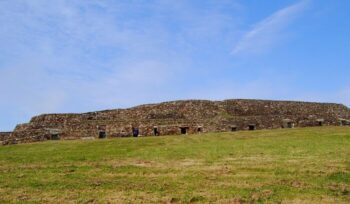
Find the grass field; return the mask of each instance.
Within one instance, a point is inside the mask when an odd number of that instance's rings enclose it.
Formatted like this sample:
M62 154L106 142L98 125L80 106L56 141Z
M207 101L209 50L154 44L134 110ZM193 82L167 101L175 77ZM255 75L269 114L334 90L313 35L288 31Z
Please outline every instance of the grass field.
M209 203L350 203L350 127L321 127L315 128L252 131L227 133L215 133L198 135L111 139L90 141L51 141L42 143L7 146L0 146L0 203L167 203L188 203L192 202Z

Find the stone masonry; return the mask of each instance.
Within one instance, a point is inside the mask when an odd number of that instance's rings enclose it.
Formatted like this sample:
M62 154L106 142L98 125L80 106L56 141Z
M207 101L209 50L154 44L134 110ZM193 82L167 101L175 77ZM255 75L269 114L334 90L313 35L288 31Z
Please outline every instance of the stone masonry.
M8 140L11 135L11 132L0 132L0 143L2 143L4 141Z
M176 135L181 134L199 134L205 132L217 132L247 130L284 128L319 126L338 126L350 124L350 109L341 104L300 102L285 101L251 100L236 99L236 100L215 101L199 100L191 100L167 102L156 104L143 105L127 109L119 109L85 113L79 114L46 114L33 117L29 123L18 125L10 136L5 136L3 140L3 144L12 144L50 140L89 139L140 136Z

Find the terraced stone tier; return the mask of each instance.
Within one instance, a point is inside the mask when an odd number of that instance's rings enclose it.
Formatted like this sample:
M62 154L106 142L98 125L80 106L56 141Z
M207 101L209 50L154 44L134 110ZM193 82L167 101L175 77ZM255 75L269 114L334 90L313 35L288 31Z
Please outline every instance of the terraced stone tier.
M10 144L48 140L55 139L75 139L142 136L151 136L185 134L199 134L203 132L213 132L247 130L304 127L330 125L337 126L350 124L350 109L341 104L327 103L319 103L284 101L256 100L250 100L238 99L236 100L215 101L199 100L175 101L137 106L132 108L109 110L77 114L46 114L33 117L29 123L18 125L11 136L7 137L5 144Z

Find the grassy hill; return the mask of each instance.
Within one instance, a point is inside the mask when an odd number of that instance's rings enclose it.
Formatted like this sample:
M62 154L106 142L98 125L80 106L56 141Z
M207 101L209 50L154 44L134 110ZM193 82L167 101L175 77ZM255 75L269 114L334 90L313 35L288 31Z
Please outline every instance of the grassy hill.
M322 127L317 128L270 130L206 134L198 135L150 137L144 138L128 138L88 141L51 141L42 143L7 146L0 146L0 203L9 203L13 202L28 203L68 202L91 203L185 203L193 202L244 203L258 202L265 203L350 203L350 127Z

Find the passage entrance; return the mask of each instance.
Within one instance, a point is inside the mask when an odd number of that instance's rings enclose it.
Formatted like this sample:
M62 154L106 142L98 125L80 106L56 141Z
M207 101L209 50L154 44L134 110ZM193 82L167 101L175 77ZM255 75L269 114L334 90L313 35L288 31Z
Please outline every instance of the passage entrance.
M157 127L154 127L153 132L154 132L154 136L159 136L160 135L159 131Z
M180 127L181 134L187 134L188 130L188 127Z
M138 137L139 135L139 129L138 128L134 128L132 129L133 135L133 137Z
M255 130L256 130L256 128L255 124L251 124L248 126L249 130L252 130L250 131Z
M106 132L104 131L100 131L99 134L99 139L103 139L106 138Z
M60 138L59 134L51 134L51 140L59 140Z
M324 119L317 119L316 121L318 126L323 126L324 124Z
M230 127L231 129L230 128L231 132L233 132L237 131L237 126L234 125Z

